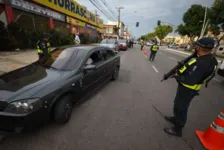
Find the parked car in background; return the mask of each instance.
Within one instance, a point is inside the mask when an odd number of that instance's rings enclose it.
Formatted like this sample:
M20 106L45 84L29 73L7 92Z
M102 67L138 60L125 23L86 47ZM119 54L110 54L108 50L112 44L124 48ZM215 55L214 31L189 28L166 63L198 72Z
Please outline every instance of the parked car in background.
M222 61L217 71L217 72L220 76L224 77L224 61L222 59Z
M115 51L119 51L119 43L117 39L103 39L100 43L101 46L107 46Z
M168 46L169 48L178 49L179 47L179 45L177 44L169 44Z
M152 46L154 44L149 42L148 42L147 41L146 46Z
M118 39L119 47L120 50L125 50L126 51L128 47L128 41L124 39L120 39L119 41Z
M72 104L81 100L82 96L87 95L87 93L92 92L108 80L115 80L118 78L120 66L120 56L109 47L95 46L76 46L78 47L62 48L57 48L51 52L51 55L44 63L36 62L22 68L0 75L0 131L11 132L21 132L23 129L35 126L41 124L50 119L54 120L57 124L64 124L69 121L72 113Z

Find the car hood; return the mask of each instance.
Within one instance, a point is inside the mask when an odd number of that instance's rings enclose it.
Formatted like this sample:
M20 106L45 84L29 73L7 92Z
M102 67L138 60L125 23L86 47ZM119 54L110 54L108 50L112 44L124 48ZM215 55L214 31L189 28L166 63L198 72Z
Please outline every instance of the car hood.
M100 44L100 46L107 46L111 48L115 47L114 46L114 44Z
M128 43L121 43L119 44L125 45Z
M44 68L41 66L33 64L2 75L0 77L0 102L2 101L9 102L17 100L30 98L36 93L43 89L46 86L61 77L61 72L53 69L48 69Z

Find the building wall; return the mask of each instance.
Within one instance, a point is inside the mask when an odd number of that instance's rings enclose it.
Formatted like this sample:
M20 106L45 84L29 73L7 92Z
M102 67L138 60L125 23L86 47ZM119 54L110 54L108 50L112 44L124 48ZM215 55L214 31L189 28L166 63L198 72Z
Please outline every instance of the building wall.
M6 15L5 8L3 4L0 4L0 19L6 26L7 24L7 20Z

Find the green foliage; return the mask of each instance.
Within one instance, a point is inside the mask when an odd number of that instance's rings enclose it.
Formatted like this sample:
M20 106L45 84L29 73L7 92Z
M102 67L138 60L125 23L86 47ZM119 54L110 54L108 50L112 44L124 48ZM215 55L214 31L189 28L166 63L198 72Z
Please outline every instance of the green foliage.
M185 12L183 16L183 20L184 24L180 24L177 29L178 33L183 36L187 35L191 38L195 37L196 36L200 36L201 30L203 24L205 9L206 8L201 5L195 4ZM208 7L208 14L207 16L209 17L211 13L210 9Z
M161 39L162 39L166 36L171 32L173 31L173 27L172 27L168 25L160 25L159 27L158 25L155 29L155 31L141 36L139 40L141 39L144 40L151 40L155 39L156 36L160 38Z
M211 8L210 24L210 26L209 30L216 36L220 34L220 30L224 30L224 0L215 0ZM219 39L218 38L218 43L222 38L223 40L224 36Z
M157 26L155 29L155 32L151 35L156 35L159 39L163 39L165 37L170 33L173 31L173 27L172 27L168 25L159 25L161 26Z
M87 34L81 33L79 36L81 43L82 44L89 44L90 42L90 38L89 34Z
M42 37L44 33L40 32L28 32L24 29L17 23L13 22L6 27L8 28L5 27L3 22L0 21L0 39L3 44L1 45L0 50L0 51L9 50L14 50L17 48L23 49L32 48L36 48L36 44ZM75 37L71 34L64 36L60 35L60 33L55 30L48 31L50 32L48 33L52 35L51 44L51 46L56 47L54 46L59 46L66 45L75 44L74 39ZM99 36L95 39L90 39L88 34L80 34L80 39L83 45L84 44L88 44L92 42L96 43L96 42L100 41L101 37Z

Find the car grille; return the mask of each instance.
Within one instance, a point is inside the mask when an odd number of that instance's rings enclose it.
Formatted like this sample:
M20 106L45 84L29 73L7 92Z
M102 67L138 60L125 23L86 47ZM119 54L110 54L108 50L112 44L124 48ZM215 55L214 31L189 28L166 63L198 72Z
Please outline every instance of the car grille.
M6 108L7 104L8 103L4 102L0 101L0 111L2 111Z

